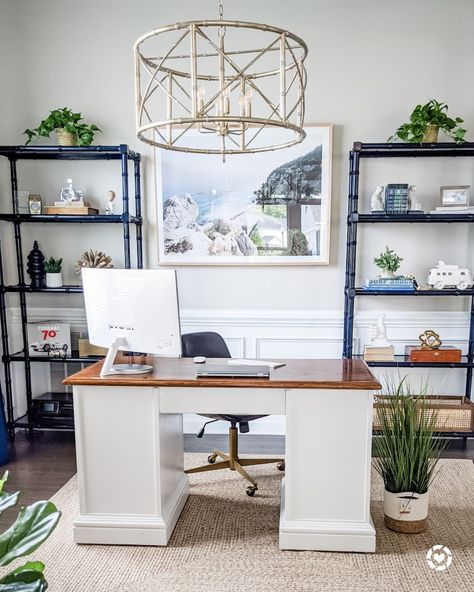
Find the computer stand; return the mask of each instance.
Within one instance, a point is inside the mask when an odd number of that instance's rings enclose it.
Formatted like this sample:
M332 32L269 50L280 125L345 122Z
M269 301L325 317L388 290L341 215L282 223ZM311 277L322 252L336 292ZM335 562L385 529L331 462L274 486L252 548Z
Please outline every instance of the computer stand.
M110 346L103 365L100 375L101 378L112 375L123 374L142 374L150 372L153 370L153 366L142 364L135 364L131 363L125 364L114 364L114 362L120 347L124 347L127 346L127 342L125 338L116 338Z

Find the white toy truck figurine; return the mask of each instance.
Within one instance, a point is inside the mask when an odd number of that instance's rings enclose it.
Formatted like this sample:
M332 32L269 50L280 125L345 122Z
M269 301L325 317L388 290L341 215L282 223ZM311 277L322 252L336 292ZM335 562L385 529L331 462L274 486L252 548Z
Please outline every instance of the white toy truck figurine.
M441 290L445 288L452 288L454 287L463 290L473 285L473 280L471 272L468 268L455 265L446 265L443 261L439 261L437 266L429 270L427 283L436 289Z

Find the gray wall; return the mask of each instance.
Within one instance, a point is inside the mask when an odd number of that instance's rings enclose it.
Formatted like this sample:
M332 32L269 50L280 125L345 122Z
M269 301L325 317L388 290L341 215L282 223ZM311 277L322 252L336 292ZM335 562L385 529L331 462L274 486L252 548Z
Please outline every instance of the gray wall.
M453 114L464 116L468 129L474 130L474 45L473 41L474 3L470 0L397 0L296 0L292 2L243 0L224 4L226 18L250 20L286 27L305 39L309 47L307 105L307 123L334 123L334 144L331 261L328 267L216 268L179 268L181 307L188 309L253 309L340 310L342 306L347 178L347 154L354 140L383 142L417 103L433 97L447 101ZM81 111L104 130L100 143L126 143L143 152L147 264L157 266L155 198L151 149L135 140L132 44L138 36L157 26L181 20L217 17L215 0L160 2L153 0L0 0L0 143L23 143L22 129L36 125L53 108L66 105ZM460 264L473 264L466 254L467 228L406 226L365 230L361 280L376 273L371 259L388 243L405 258L402 271L424 278L425 270L441 258ZM417 184L419 198L427 207L437 205L439 185L474 184L472 162L432 161L392 162L370 162L361 190L367 199L375 185L399 180ZM21 187L39 193L51 201L59 186L70 175L100 202L109 188L119 187L114 165L93 163L84 165L57 163L52 166L20 166ZM28 228L30 239L39 238L47 255L63 255L66 261L66 280L74 281L72 265L82 251L89 247L105 249L120 263L120 244L117 228L69 227ZM411 307L453 310L463 304L439 298L430 303L420 298L409 303ZM9 198L5 180L6 164L1 162L0 199L5 204ZM392 299L382 302L388 309L402 309L408 302ZM59 306L79 306L79 298L55 299ZM381 302L370 302L367 307L382 307Z

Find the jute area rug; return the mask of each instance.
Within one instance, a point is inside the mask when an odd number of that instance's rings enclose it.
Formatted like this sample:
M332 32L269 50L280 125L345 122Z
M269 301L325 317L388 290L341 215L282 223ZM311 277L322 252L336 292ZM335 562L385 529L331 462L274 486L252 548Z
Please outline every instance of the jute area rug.
M226 471L191 475L191 493L168 547L78 546L72 540L72 521L78 510L77 477L72 478L52 499L63 512L59 526L47 542L32 556L45 562L51 592L294 592L379 592L383 591L410 592L428 591L466 592L474 590L474 464L468 460L444 460L435 482L430 502L430 524L428 532L417 535L400 535L387 530L383 524L381 480L374 474L372 489L372 514L377 531L377 554L368 554L279 551L278 544L279 500L281 475L273 464L252 468L252 473L258 475L259 493L253 499L245 495L245 483L235 474ZM427 566L426 551L435 544L446 545L452 551L453 561L447 571L435 571ZM206 455L188 454L185 460L189 467L206 461Z

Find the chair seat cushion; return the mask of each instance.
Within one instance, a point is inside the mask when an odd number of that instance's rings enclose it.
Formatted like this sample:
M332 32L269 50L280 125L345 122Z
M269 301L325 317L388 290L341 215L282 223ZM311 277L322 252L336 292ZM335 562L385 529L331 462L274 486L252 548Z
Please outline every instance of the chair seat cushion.
M242 422L247 422L267 416L265 415L236 415L214 414L199 414L199 415L213 419L217 419L226 421L239 423Z

